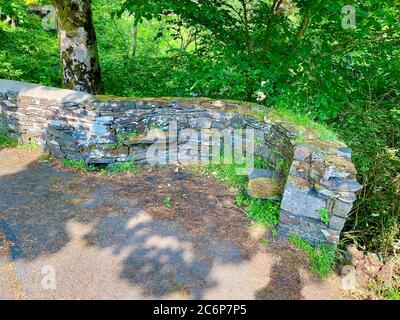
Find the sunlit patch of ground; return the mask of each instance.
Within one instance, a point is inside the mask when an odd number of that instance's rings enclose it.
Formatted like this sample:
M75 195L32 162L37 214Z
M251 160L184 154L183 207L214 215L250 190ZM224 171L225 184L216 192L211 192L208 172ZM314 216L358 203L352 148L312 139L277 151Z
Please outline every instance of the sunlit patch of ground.
M70 169L66 169L58 162L49 163L36 161L39 155L21 150L1 150L0 155L0 215L3 237L13 239L12 247L0 255L0 269L8 269L0 274L2 298L23 299L103 299L107 298L122 299L162 298L185 299L302 299L341 298L335 282L322 281L311 273L307 259L301 252L288 244L265 238L265 229L253 223L234 205L235 199L229 188L212 178L168 168L143 167L140 174L120 174L110 178L98 173L77 173ZM46 276L48 270L54 270L55 286L49 289Z

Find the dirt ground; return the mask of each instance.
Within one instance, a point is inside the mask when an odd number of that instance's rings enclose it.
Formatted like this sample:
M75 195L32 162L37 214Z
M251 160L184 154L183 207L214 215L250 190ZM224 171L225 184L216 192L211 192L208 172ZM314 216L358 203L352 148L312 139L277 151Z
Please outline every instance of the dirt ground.
M122 174L109 178L99 173L78 173L62 167L58 162L46 163L38 161L40 153L14 149L0 150L0 299L265 299L342 299L337 276L322 280L311 273L306 256L288 243L271 239L268 245L263 242L264 232L252 224L234 204L234 197L227 187L213 178L208 178L173 168L156 168L144 167L138 175ZM164 203L170 197L171 209Z

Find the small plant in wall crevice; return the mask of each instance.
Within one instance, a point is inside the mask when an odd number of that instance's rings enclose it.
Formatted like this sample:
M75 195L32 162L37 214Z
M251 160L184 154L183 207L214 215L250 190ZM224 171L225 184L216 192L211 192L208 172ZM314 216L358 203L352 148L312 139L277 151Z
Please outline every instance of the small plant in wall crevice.
M329 224L330 217L330 213L328 209L326 208L322 208L318 210L318 211L320 215L320 220L327 225Z

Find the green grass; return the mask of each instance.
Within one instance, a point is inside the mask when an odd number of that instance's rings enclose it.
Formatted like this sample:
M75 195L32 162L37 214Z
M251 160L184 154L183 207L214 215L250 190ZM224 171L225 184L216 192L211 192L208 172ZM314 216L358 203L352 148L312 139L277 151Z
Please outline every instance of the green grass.
M65 167L70 167L74 169L79 172L100 171L106 176L111 177L117 174L122 173L131 173L138 174L140 171L140 166L133 161L129 161L111 164L102 169L101 170L93 165L89 165L83 160L78 160L62 159L61 161Z
M35 141L30 141L27 143L18 143L16 146L18 149L31 152L36 151L41 146Z
M108 165L107 168L102 171L105 175L109 176L113 176L120 173L131 173L138 174L140 171L140 166L132 161L125 161L127 162L122 162Z
M378 279L371 280L368 286L367 290L368 294L372 294L376 296L380 299L387 300L400 300L400 287L397 285L391 284L387 284L386 285L384 280L378 278Z
M274 226L279 223L279 212L280 208L279 204L272 202L272 201L253 198L249 200L249 204L245 210L248 217L258 222L267 227Z
M270 244L270 240L266 239L262 239L261 242L264 246L268 246Z
M236 195L236 204L239 206L245 206L246 216L251 219L257 222L266 227L276 226L279 222L280 205L272 201L253 198L249 197L244 188Z
M306 138L304 134L300 133L301 134L298 134L296 138L296 142L301 143L305 142L306 140Z
M389 288L385 288L375 289L375 294L376 294L380 297L387 300L400 300L400 287L391 287Z
M268 169L270 167L269 163L267 159L261 156L255 156L254 161L254 167L258 169Z
M383 291L383 296L387 298L389 300L400 300L400 287L396 288L393 288L387 289Z
M39 147L38 143L34 141L30 141L29 143L21 143L16 139L15 139L8 135L0 134L0 149L7 148L17 148L23 150L30 151L34 151L38 149Z
M219 180L225 184L232 185L236 185L245 186L247 179L247 177L243 175L238 175L236 170L240 168L245 168L247 163L239 164L223 164L224 159L221 157L221 164L211 164L204 166L188 166L187 169L191 171L207 175L212 175L216 176Z
M279 224L279 216L280 204L267 200L258 199L249 197L246 192L246 184L248 180L247 176L242 175L238 175L236 170L239 168L246 168L246 163L240 164L223 164L223 159L221 156L221 164L212 164L205 166L193 166L187 167L190 171L208 175L208 176L213 175L217 177L222 183L233 186L235 187L236 197L236 205L240 207L245 206L244 210L247 217L261 224L266 227L270 227ZM265 159L256 156L255 163L255 168L265 168L269 166Z
M33 151L37 150L40 146L37 142L32 140L27 143L22 143L16 139L6 134L0 134L0 149L7 148L17 148L21 150L29 151Z
M18 145L17 141L8 135L0 134L0 149L7 148L16 147Z
M119 143L123 144L130 141L134 141L138 139L141 135L139 132L135 131L134 132L128 133L121 133L117 135L119 142Z
M94 166L89 165L83 160L76 160L66 159L62 159L61 161L64 166L67 167L73 168L78 172L85 172L92 171L94 170Z
M134 132L128 133L121 133L117 134L117 136L118 142L105 144L107 145L106 146L113 148L118 148L123 146L127 144L125 143L131 142L135 142L141 135L139 132L135 131Z
M123 162L111 164L100 170L106 176L111 177L117 174L122 173L131 173L138 174L140 170L140 166L132 161ZM61 161L65 167L69 167L73 168L77 171L80 172L99 171L99 169L92 165L87 164L84 160L78 160L62 159Z
M289 235L288 240L294 245L305 252L310 262L311 267L314 272L322 278L326 277L334 270L336 255L338 248L334 247L322 245L318 245L314 247L309 243L305 240L297 236L293 235Z
M52 162L56 159L55 158L49 151L45 151L38 159L39 162Z
M318 138L324 141L337 141L339 136L335 133L326 126L322 124L315 122L306 115L299 114L284 108L278 108L273 110L273 114L285 121L289 122L294 125L298 127L308 128L315 132ZM304 142L305 138L303 134L299 134L298 138L300 141L298 142Z

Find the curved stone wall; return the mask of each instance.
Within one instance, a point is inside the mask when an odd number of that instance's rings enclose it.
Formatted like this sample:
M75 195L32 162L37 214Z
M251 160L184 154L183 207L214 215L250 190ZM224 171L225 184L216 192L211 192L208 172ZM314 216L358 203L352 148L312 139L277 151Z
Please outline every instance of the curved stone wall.
M10 133L26 141L33 139L58 157L80 160L95 164L108 164L133 160L142 162L194 164L201 162L219 161L220 149L224 151L224 161L236 158L235 148L227 157L229 147L242 146L242 157L254 153L255 159L262 159L263 167L249 170L249 194L256 197L281 200L281 210L279 230L280 235L296 234L315 243L337 244L342 229L355 199L355 194L361 187L356 180L356 170L351 161L351 151L342 142L322 140L312 128L298 126L271 113L266 114L264 109L256 105L227 101L204 99L159 98L155 99L129 99L106 97L96 97L84 93L0 79L0 114Z

